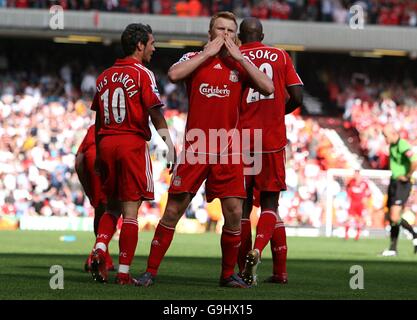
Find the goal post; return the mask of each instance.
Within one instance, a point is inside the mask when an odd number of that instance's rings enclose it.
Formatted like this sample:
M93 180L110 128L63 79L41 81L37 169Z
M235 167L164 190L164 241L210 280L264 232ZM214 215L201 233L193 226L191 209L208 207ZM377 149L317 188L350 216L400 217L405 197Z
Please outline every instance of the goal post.
M355 169L328 169L327 174L326 202L325 233L326 237L336 236L335 231L342 226L343 217L347 217L347 210L350 204L347 198L346 189L347 182L353 177ZM383 223L386 210L387 191L391 175L391 171L387 170L371 170L361 169L360 174L368 183L371 193L370 201L366 207L366 215L365 219L367 228L374 229L384 229ZM416 185L413 185L413 188L405 208L404 212L407 213L411 220L414 220L414 214L417 208L417 198ZM417 173L413 173L414 182L417 177Z

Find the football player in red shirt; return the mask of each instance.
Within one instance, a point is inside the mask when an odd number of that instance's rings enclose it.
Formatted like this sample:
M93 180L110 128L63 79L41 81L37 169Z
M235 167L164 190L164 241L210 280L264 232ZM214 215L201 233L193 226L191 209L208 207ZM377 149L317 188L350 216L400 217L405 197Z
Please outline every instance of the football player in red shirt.
M135 23L127 26L121 37L121 44L126 57L122 59L118 59L113 66L101 73L97 79L97 91L91 108L96 112L96 169L99 173L100 177L107 200L107 207L113 212L122 212L123 220L119 240L119 265L115 283L122 284L132 284L136 281L131 277L129 271L134 255L138 239L138 225L137 218L138 210L143 200L152 200L154 196L151 161L147 144L151 136L148 119L149 115L153 124L168 147L168 167L175 161L175 151L168 130L166 122L160 109L162 105L159 95L154 74L142 64L150 62L152 54L155 50L151 26ZM108 278L107 271L105 267L105 254L117 223L117 217L106 211L100 220L92 262L92 277L99 282L107 282Z
M88 129L86 135L78 149L75 162L75 168L81 184L89 200L91 205L94 209L94 231L96 237L97 235L99 222L105 211L106 198L101 189L100 177L96 173L94 167L96 156L95 133L95 125L91 125ZM110 271L114 270L114 266L111 257L107 249L106 256L106 260L107 270ZM93 253L91 253L85 263L84 268L86 272L91 272L91 261Z
M205 181L207 201L211 202L215 198L220 198L225 221L221 237L222 259L222 270L219 285L237 288L249 288L234 271L240 243L240 224L243 200L246 196L244 185L243 167L240 151L237 160L231 163L233 144L240 141L239 136L240 130L239 115L243 90L250 84L266 95L273 93L273 83L264 73L259 71L248 59L243 57L237 45L237 23L234 14L230 12L219 12L211 18L209 29L209 41L202 52L185 54L179 61L170 68L168 75L172 82L186 81L189 100L189 107L184 144L183 161L176 166L172 177L167 206L156 230L152 243L146 272L138 279L138 285L147 286L152 285L160 264L173 238L175 226L201 185ZM226 143L221 144L213 143L211 133L227 132ZM199 159L189 159L198 154ZM224 139L224 135L220 134L220 139Z
M253 172L245 176L248 196L244 204L242 223L241 245L239 255L239 268L245 282L251 285L256 284L256 269L261 257L262 251L270 240L273 259L273 276L266 281L280 283L287 283L286 260L287 251L285 227L278 213L278 203L281 190L286 190L285 177L285 149L287 142L284 116L302 105L302 82L295 70L290 57L284 50L267 46L262 43L264 36L261 22L256 18L246 18L241 22L239 37L242 43L240 49L243 55L249 58L260 71L265 72L274 83L275 93L268 95L263 95L253 88L247 88L243 96L241 121L243 130L250 130L251 136L250 150L245 150L250 154L261 159L262 165L260 169L253 166ZM260 192L260 200L261 214L257 226L255 243L252 250L251 227L249 217L252 210L254 189ZM261 148L255 147L255 142L261 140L254 130L262 130ZM286 102L287 95L291 98Z
M363 216L363 212L365 208L365 203L367 199L371 196L371 192L368 184L361 176L359 170L355 170L353 178L349 180L347 184L346 189L350 204L348 211L349 216L345 224L345 240L349 239L348 234L351 224L354 224L357 230L355 240L358 240L360 235L361 229L364 223Z

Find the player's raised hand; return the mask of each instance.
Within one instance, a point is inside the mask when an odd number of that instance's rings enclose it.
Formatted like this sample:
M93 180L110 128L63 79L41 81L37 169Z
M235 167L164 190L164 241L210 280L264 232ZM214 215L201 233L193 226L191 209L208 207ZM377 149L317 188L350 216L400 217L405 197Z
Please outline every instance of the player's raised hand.
M214 56L217 54L218 54L225 42L224 38L220 36L218 37L217 37L213 40L208 42L204 48L203 53L210 57Z
M228 36L226 36L225 39L225 46L229 53L234 59L238 61L242 61L244 58L238 47L232 38Z

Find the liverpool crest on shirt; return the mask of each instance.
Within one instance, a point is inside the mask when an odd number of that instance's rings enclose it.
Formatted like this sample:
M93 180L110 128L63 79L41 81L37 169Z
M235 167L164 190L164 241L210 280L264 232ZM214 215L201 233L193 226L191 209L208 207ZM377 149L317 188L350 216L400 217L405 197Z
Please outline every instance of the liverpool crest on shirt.
M238 74L239 76L239 74L237 70L231 70L230 73L229 80L232 82L238 82L239 80Z
M177 187L181 186L181 177L177 176L176 175L173 181L173 185Z

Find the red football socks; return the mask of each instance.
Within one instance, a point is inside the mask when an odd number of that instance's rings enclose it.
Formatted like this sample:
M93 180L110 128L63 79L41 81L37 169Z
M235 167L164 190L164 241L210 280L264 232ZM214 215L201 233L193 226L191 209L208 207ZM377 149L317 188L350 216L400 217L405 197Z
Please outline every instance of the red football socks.
M275 228L271 240L271 248L273 260L273 271L274 275L279 276L279 277L286 273L287 248L286 237L285 225L282 221L278 221L275 226Z
M223 227L221 238L222 260L222 278L224 279L229 277L233 275L235 266L237 262L239 250L241 239L240 234L240 230L235 231L229 230Z
M254 245L254 249L258 249L261 255L263 250L270 240L274 231L275 226L277 218L276 217L276 213L272 210L265 210L262 211L257 225L256 236Z
M110 242L114 234L118 218L113 215L106 212L105 212L101 218L99 224L98 229L98 233L96 238L96 242L94 247L96 250L98 249L103 251L103 253L107 252L109 242Z
M155 231L154 237L152 241L151 246L150 253L148 259L147 272L150 272L154 276L156 276L160 265L172 241L175 232L175 228L165 226L160 221Z
M131 218L124 218L120 234L119 243L119 268L118 273L129 273L129 269L134 257L136 248L138 241L138 224L137 219Z

